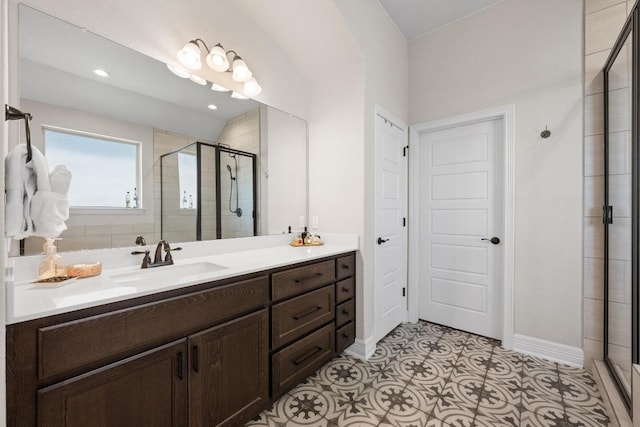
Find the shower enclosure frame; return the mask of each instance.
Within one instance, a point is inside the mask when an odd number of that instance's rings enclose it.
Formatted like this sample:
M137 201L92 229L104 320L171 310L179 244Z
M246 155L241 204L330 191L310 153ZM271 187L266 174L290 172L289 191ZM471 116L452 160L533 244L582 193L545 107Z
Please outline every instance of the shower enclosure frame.
M216 166L215 171L216 220L216 239L222 239L222 231L221 170L220 165L221 157L221 153L226 153L232 155L239 155L251 158L253 179L252 187L253 193L253 208L251 213L253 225L253 236L256 236L258 232L258 225L256 211L257 201L257 155L255 154L231 148L227 146L219 144L213 144L197 141L184 146L160 156L160 190L161 194L160 211L160 234L162 239L164 235L164 209L163 202L165 196L163 182L163 159L168 156L176 154L190 147L195 146L196 156L196 175L197 179L196 192L197 196L196 211L196 241L202 241L202 146L209 147L214 149L215 162ZM237 191L237 180L236 182L236 193Z
M610 203L609 180L610 143L609 138L610 125L609 118L609 74L625 44L630 34L632 46L631 52L631 135L630 139L631 151L631 320L631 364L638 364L640 355L640 341L637 336L640 331L638 312L640 305L640 294L638 290L640 274L638 258L640 251L639 218L640 176L639 172L640 160L640 146L638 138L638 125L640 121L638 107L639 88L640 34L640 19L639 4L637 1L615 43L603 69L604 97L604 200L602 221L604 225L604 299L603 316L604 320L603 337L603 354L605 364L618 389L628 411L631 415L631 394L627 390L615 364L609 354L609 226L613 222L613 207Z

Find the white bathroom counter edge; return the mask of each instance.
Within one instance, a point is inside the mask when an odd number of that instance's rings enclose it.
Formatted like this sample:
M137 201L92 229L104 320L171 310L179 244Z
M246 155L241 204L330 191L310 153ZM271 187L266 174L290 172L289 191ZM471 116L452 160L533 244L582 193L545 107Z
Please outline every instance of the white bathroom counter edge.
M203 263L211 263L226 267L224 269L195 274L159 283L154 280L157 276L137 284L124 284L115 282L111 277L141 271L139 264L122 266L115 264L110 268L103 268L102 275L90 278L79 279L72 283L58 288L37 288L28 280L24 280L25 273L17 270L15 275L23 280L7 286L7 324L13 324L45 317L187 287L208 282L230 278L337 255L358 250L358 237L354 235L335 235L333 239L323 236L326 244L322 246L294 248L288 245L289 236L270 236L250 239L260 239L255 241L246 242L249 249L239 250L238 241L248 239L231 239L228 252L217 248L212 248L210 242L197 242L180 244L191 257L180 257L180 252L174 254L175 266ZM31 267L34 261L16 259L16 270ZM152 273L171 270L174 266L166 266L148 270ZM192 256L198 253L198 248L208 255ZM131 248L122 248L117 251L130 251ZM99 251L84 251L85 256L90 253ZM74 254L69 253L69 258L74 258ZM63 253L66 264L67 254ZM225 243L218 243L219 247Z

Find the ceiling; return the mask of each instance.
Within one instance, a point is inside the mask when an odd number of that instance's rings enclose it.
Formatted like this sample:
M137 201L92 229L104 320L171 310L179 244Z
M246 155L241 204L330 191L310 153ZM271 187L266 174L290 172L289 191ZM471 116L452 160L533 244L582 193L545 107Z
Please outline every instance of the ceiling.
M378 0L386 10L397 26L404 35L408 41L410 41L469 15L500 2L501 0Z

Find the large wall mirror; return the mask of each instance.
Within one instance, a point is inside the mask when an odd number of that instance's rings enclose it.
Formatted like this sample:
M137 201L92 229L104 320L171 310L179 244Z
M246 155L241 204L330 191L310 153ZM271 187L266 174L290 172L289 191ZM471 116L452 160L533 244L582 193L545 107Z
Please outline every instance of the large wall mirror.
M70 194L70 218L58 244L60 251L132 246L140 234L151 244L163 238L173 242L279 234L307 218L307 125L304 120L253 100L231 98L230 93L211 90L211 81L201 85L173 74L159 61L24 5L18 5L19 42L19 85L19 109L33 115L31 125L32 143L46 155L51 170L57 164L65 164L73 174ZM38 254L42 251L43 238L31 237L12 247L11 254Z

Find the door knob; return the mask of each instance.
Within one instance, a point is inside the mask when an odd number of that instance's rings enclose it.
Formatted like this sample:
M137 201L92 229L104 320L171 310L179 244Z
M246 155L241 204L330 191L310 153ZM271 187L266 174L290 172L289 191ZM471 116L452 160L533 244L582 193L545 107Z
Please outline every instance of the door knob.
M500 243L500 239L497 237L496 237L489 238L482 238L481 240L485 241L489 241L493 244L496 245Z
M388 241L390 239L383 239L380 237L378 237L377 242L378 245L382 245L381 244Z

